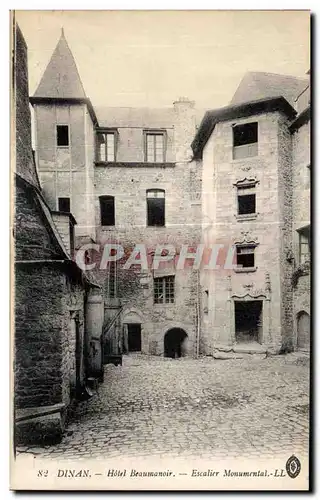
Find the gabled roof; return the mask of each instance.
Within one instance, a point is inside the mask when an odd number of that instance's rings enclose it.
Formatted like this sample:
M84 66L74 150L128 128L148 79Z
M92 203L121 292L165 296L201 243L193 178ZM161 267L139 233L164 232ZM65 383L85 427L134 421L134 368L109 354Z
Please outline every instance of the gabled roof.
M62 29L61 37L46 68L38 87L34 95L35 98L46 98L69 99L85 99L86 95L78 72L74 58L65 38L63 30Z
M308 84L308 79L285 75L263 72L247 72L242 79L229 105L234 105L255 100L268 98L282 96L293 106L296 98L306 87Z

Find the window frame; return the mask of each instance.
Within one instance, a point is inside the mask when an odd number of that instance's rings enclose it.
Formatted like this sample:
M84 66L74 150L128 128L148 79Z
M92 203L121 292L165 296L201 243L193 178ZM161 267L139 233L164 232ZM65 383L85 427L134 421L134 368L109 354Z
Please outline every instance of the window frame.
M236 212L235 216L238 221L243 221L256 219L258 215L257 208L257 186L260 182L255 178L245 178L240 180L233 184L236 189L235 198L235 202ZM250 194L248 191L247 195L252 194L255 196L255 212L251 212L246 214L239 214L239 196L246 196L246 193L240 194L240 191L251 190Z
M64 196L62 197L58 197L57 200L57 209L59 212L66 213L71 213L71 197ZM60 205L59 200L69 200L69 211L65 211L60 209Z
M117 261L109 261L108 264L108 276L107 291L107 295L109 299L112 299L117 298Z
M117 163L118 139L119 134L118 129L114 128L95 128L95 159L96 163L100 163L104 164L109 163ZM113 135L114 139L114 146L113 159L108 159L108 155L107 136L104 141L100 143L98 137L100 134L105 136L109 135ZM105 147L105 160L101 159L100 154L100 147L103 143Z
M101 195L100 197L99 195L99 199L100 219L100 226L103 227L113 227L116 225L115 216L115 197L111 195ZM102 202L105 201L113 199L113 224L103 224L102 209Z
M153 301L154 305L166 305L175 304L175 291L176 293L175 275L173 274L163 276L155 276L153 279ZM156 283L161 283L162 287L162 301L159 301L159 299L161 292L157 292ZM168 289L168 295L166 294Z
M144 152L144 162L150 164L158 164L165 163L166 161L167 138L167 131L164 129L145 129L143 130ZM156 149L155 144L157 143L154 143L154 151L155 155L153 159L153 161L149 161L148 158L148 136L162 136L162 152L163 152L161 161L157 161L156 158Z
M65 123L58 123L60 124L56 124L56 148L61 149L69 149L70 145L70 125ZM68 133L68 144L66 145L59 145L58 142L58 127L67 127Z
M299 265L304 265L302 264L310 263L311 257L311 243L310 226L308 226L297 230L298 234L298 253ZM304 246L308 246L308 252L303 254L301 253L302 243ZM302 260L302 255L307 256L308 256L308 259ZM307 241L302 242L301 240L303 236Z
M235 272L252 272L256 271L257 268L256 263L256 257L255 250L256 252L257 243L249 243L235 244L236 250L236 263ZM243 265L238 264L238 250L240 250L241 249L252 249L252 250L253 258L254 259L253 266L244 267Z
M166 192L164 189L156 188L151 188L146 190L146 226L155 228L160 227L165 227L166 221ZM151 199L157 199L158 197L148 197L148 193L152 193L153 192L163 193L163 197L158 198L163 198L164 202L163 203L163 224L149 224L149 209L148 200Z
M257 157L259 153L259 125L258 121L249 122L233 124L232 127L232 159L237 161L238 160L243 160L247 158ZM246 127L250 125L256 125L256 137L257 137L256 141L250 142L246 142L245 144L241 144L235 145L235 134L237 129ZM244 156L242 153L240 154L242 155L236 154L240 152L244 152ZM246 152L247 148L247 154Z

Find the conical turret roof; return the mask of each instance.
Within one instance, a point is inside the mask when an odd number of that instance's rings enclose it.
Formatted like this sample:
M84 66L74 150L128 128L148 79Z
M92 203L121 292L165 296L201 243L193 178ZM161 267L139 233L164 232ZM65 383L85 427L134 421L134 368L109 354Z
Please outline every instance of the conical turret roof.
M62 29L61 36L43 75L38 87L34 95L35 98L79 99L84 99L86 97L74 58L66 40Z

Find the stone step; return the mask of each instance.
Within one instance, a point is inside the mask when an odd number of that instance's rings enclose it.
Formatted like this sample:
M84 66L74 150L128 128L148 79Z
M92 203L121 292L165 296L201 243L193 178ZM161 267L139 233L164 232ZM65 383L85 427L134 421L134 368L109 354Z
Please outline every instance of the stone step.
M219 350L214 350L213 353L213 358L216 359L224 360L233 359L265 359L266 357L266 353L248 352L236 352L229 350L231 351L226 352Z

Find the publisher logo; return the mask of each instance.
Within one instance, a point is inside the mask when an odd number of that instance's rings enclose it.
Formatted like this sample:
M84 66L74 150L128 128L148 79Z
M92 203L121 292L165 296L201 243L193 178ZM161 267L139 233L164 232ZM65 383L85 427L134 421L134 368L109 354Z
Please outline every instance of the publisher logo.
M299 474L301 470L301 464L298 458L293 455L287 460L286 467L286 471L290 478L295 479Z

